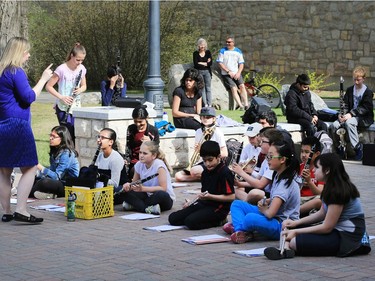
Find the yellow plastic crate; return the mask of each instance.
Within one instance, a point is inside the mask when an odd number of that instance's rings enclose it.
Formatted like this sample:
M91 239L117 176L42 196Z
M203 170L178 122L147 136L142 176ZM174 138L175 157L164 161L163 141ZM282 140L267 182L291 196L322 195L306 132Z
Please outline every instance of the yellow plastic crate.
M94 219L107 217L114 216L114 203L113 186L107 186L109 187L91 189L87 189L76 187L65 187L65 201L67 204L69 193L72 192L78 196L75 202L75 217L82 219ZM67 207L65 211L65 216L67 216Z

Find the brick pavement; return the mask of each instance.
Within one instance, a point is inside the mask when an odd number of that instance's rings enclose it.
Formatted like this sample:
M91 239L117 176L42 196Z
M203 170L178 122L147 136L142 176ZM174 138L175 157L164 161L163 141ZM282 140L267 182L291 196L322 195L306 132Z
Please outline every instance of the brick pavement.
M159 233L143 230L142 227L166 224L168 215L171 211L163 213L160 218L143 221L126 221L119 217L125 213L120 210L120 206L115 206L115 217L92 220L78 220L68 223L62 213L31 210L33 214L44 217L45 221L42 225L22 225L16 222L0 223L0 250L1 256L0 271L1 281L21 280L170 280L275 280L375 280L374 255L345 258L327 257L297 257L293 259L277 261L270 261L263 257L248 258L232 253L237 250L244 250L276 245L277 242L260 240L240 245L225 243L195 246L180 241L189 236L218 233L225 235L221 228L215 228L197 231L181 230ZM370 234L375 235L374 172L374 167L364 166L357 162L346 162L346 168L361 192L362 202L365 210L367 227ZM200 188L196 182L190 186L175 188L178 199L172 211L180 208L184 198L191 195L181 194L184 189ZM63 199L37 201L29 205L39 205L49 203L63 202Z

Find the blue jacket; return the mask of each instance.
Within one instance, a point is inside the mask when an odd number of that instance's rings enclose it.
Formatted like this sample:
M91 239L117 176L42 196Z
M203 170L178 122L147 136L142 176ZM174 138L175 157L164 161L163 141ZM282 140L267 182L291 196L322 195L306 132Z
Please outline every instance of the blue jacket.
M79 168L79 163L77 158L74 153L67 149L58 154L56 158L50 156L50 168L44 168L41 173L42 177L47 177L56 180L64 180L69 177L78 177L80 166Z

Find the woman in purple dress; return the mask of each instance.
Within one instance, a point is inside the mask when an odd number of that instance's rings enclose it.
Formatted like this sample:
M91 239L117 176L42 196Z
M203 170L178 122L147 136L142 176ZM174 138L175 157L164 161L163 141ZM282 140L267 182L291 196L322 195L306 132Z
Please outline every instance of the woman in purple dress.
M46 68L37 84L32 89L29 83L26 74L22 67L25 62L30 58L30 45L26 39L19 37L15 37L9 40L0 59L0 146L4 149L0 156L0 200L4 213L2 217L2 222L8 222L13 220L30 223L41 223L44 219L35 217L27 212L27 199L33 184L36 172L36 166L38 163L36 147L31 125L30 105L41 92L46 82L51 78L52 74L51 65ZM10 202L11 190L11 184L10 177L14 167L19 167L22 173L17 190L17 204L14 214L11 214Z

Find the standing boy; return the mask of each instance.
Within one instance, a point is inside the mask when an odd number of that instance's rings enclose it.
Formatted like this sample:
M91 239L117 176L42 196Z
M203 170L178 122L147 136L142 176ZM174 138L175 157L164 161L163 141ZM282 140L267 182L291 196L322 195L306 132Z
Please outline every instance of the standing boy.
M201 157L203 158L204 168L201 178L201 192L195 200L186 202L181 210L171 213L168 219L171 225L184 225L192 230L203 229L222 225L226 219L229 212L231 203L235 198L233 183L234 181L232 173L226 165L221 161L220 148L218 143L214 141L206 141L201 145L200 152Z

